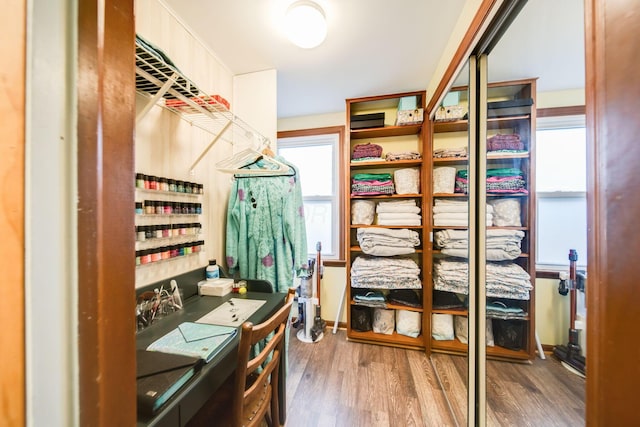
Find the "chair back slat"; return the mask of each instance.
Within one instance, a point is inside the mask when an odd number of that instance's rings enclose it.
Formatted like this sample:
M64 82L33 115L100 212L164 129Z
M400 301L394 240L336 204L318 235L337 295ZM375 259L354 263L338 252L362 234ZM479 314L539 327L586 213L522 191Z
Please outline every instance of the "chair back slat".
M255 326L249 322L243 323L238 352L238 365L236 371L235 390L233 402L234 425L239 426L251 426L258 425L271 408L271 419L277 422L279 418L278 409L278 373L284 345L284 336L291 309L295 290L291 288L287 294L285 304L270 318ZM251 348L266 338L269 340L255 358L250 358ZM262 367L262 371L257 373L258 367Z

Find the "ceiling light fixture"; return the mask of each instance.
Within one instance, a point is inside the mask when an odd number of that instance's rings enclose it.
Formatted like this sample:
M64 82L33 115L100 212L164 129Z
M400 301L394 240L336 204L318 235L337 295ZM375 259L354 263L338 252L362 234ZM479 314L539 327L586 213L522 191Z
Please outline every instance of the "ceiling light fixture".
M327 36L327 25L325 15L323 10L316 2L304 0L299 0L290 5L285 14L284 24L287 36L292 43L302 48L311 49L321 44Z

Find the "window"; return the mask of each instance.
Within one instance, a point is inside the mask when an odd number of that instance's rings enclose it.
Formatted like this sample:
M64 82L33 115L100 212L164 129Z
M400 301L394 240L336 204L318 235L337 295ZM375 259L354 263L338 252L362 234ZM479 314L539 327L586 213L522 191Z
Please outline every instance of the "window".
M584 267L587 261L586 242L587 231L586 216L586 134L584 116L545 117L538 119L536 137L537 244L536 262L538 270L566 270L569 264L568 255L570 249L576 249L578 253L578 265Z
M342 170L342 162L341 157L344 131L343 127L334 127L297 131L278 132L278 154L297 166L299 170L304 204L308 246L308 252L311 258L316 256L316 243L321 242L323 259L330 260L344 260L342 245L342 205L343 201L341 181Z

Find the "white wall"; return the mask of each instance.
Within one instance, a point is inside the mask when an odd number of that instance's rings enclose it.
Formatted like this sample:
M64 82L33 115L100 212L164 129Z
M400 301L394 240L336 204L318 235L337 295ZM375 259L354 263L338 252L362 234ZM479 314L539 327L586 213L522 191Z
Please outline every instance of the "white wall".
M26 419L29 426L70 426L78 424L77 333L77 224L76 215L77 189L75 100L76 94L75 73L75 61L77 46L75 28L75 2L64 0L35 0L30 3L28 28L27 65L26 155L25 164L25 301L26 329L25 333L26 375ZM20 301L5 301L10 304L20 304ZM17 283L5 285L22 286Z
M175 114L156 106L136 125L135 156L136 172L203 183L205 192L201 199L204 214L198 219L203 225L205 245L204 253L157 264L145 265L136 269L136 288L197 268L206 266L208 259L215 259L223 266L225 257L226 215L231 179L231 175L216 171L215 164L233 153L231 128L207 153L191 172L191 166L214 139L214 135L188 123ZM211 95L218 94L230 101L232 112L249 124L258 132L276 141L276 71L272 70L235 76L192 33L160 0L136 0L136 32L165 52L185 75L198 86L203 93ZM146 102L144 96L137 96L137 111L141 110ZM149 194L136 194L136 200Z

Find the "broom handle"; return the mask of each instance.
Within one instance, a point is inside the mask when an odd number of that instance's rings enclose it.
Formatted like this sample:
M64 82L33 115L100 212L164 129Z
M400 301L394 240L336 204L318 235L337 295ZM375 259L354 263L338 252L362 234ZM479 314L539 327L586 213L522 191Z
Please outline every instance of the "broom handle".
M575 329L576 316L577 306L577 298L576 294L577 286L577 277L576 266L578 257L577 250L571 249L569 253L570 267L569 275L570 285L570 328Z
M321 272L321 243L319 240L316 245L316 293L317 295L318 305L321 306L320 299L320 294Z

